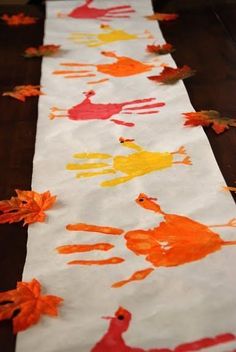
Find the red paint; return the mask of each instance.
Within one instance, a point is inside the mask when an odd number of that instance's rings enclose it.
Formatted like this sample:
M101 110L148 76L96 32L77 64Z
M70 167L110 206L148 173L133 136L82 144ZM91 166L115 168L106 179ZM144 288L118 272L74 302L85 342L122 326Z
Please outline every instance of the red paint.
M123 125L127 127L133 127L134 125L134 123L125 122L120 120L115 119L111 119L111 121L119 125Z
M236 340L236 336L232 334L225 334L219 335L213 338L206 338L189 343L182 344L173 349L165 348L157 348L148 350L127 346L122 336L128 329L132 318L132 314L127 310L121 307L116 311L116 312L114 317L105 317L104 319L110 320L109 328L105 334L99 342L95 346L90 352L188 352L199 351L203 349Z
M95 119L100 120L104 120L109 119L115 115L121 113L125 113L148 114L157 113L157 111L148 111L148 108L158 107L166 105L163 103L155 103L126 108L126 106L146 103L156 101L155 98L142 99L124 102L122 103L110 103L96 104L91 101L91 97L95 95L95 91L90 91L85 93L85 99L80 103L68 110L68 115L69 119L74 120L91 120ZM130 127L134 126L134 124L125 122L119 120L113 119L112 121L118 124L124 125ZM136 112L136 110L141 110L140 112Z
M92 7L88 6L94 1L92 0L86 0L85 4L81 6L76 7L68 16L71 17L78 19L104 19L108 20L114 18L130 18L129 13L134 13L135 11L131 6L127 5L111 7L105 9Z

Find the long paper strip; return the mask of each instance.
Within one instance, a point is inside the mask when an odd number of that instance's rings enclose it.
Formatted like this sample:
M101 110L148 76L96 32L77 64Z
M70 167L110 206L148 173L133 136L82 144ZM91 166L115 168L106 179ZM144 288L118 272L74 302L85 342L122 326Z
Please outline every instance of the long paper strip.
M41 84L45 94L39 98L39 114L32 186L38 193L48 189L59 198L46 224L30 226L27 257L23 278L25 282L37 277L48 290L65 299L59 319L42 319L40 323L17 337L17 352L69 352L130 351L129 346L145 351L166 348L168 352L179 346L179 351L199 350L204 351L229 351L235 349L236 317L235 299L236 295L235 268L236 264L236 230L234 226L235 206L229 193L220 191L225 184L217 165L207 139L201 127L191 128L183 127L183 113L194 111L182 81L172 85L160 85L147 79L151 75L158 75L163 69L163 64L176 67L171 55L160 56L155 62L155 54L146 53L146 46L154 42L161 45L165 42L156 22L146 20L144 16L152 14L151 2L140 0L96 0L87 5L91 8L104 9L123 6L109 11L88 10L93 19L81 18L81 9L74 10L86 3L82 0L48 2L44 43L60 44L63 52L57 56L43 59ZM108 65L108 73L97 66L117 62L115 56L131 58L146 66L145 70L129 76L129 69L119 75ZM82 16L86 17L88 8L83 6ZM229 224L225 227L209 227L218 224ZM54 74L59 70L65 73Z

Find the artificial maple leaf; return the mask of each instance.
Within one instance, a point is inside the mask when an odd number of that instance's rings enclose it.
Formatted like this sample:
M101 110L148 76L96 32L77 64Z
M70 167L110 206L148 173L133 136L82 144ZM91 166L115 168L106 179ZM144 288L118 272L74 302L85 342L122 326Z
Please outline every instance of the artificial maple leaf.
M166 66L164 68L160 75L154 76L149 76L148 79L161 83L168 84L173 84L175 83L179 80L181 80L185 79L194 75L196 71L191 69L189 66L185 65L183 67L179 68L173 68Z
M10 16L6 14L4 14L1 18L7 25L12 26L27 25L34 24L37 22L37 18L28 16L25 16L24 13L20 13L15 15Z
M147 18L149 20L168 21L171 21L176 19L177 17L178 19L178 14L172 13L154 13L153 15L145 16L145 18Z
M46 56L50 56L59 51L59 50L61 46L59 45L50 44L48 45L42 45L38 47L30 47L25 50L24 55L26 58L39 57Z
M17 196L7 200L0 201L0 223L8 223L19 222L24 220L24 224L31 224L37 222L44 222L46 217L44 211L52 207L52 206L56 200L56 196L51 196L50 192L48 191L41 194L33 191L28 191L16 190Z
M18 86L14 87L13 91L5 92L1 95L6 96L10 96L14 98L23 102L25 102L26 98L25 100L26 97L43 95L44 93L40 91L40 86L38 85L21 85L23 86Z
M226 191L230 191L236 193L236 187L232 187L231 185L231 187L227 186L223 186L223 190Z
M58 312L57 306L64 300L60 297L49 295L41 295L41 286L40 282L34 279L30 282L18 282L16 289L0 293L0 321L13 318L13 329L14 333L25 330L31 326L37 323L42 315L57 316ZM15 312L18 315L14 316Z
M146 50L151 53L154 53L160 55L164 55L173 52L174 50L173 46L170 44L167 43L162 45L157 45L153 44L151 45L147 45Z
M193 112L182 114L185 116L186 120L184 124L186 126L205 126L203 127L211 126L216 133L219 134L223 132L228 129L231 125L232 126L236 127L236 119L234 119L226 117L222 117L218 111L211 110L207 111Z

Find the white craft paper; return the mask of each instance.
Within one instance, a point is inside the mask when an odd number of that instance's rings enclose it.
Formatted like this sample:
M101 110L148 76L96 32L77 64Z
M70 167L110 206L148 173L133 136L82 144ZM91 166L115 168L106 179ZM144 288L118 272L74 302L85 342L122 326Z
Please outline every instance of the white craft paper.
M118 54L131 57L141 61L150 61L154 56L145 51L146 45L154 40L142 39L113 43L93 48L73 42L69 39L71 32L96 33L100 31L101 20L84 20L56 17L59 12L66 14L84 1L48 1L44 44L60 44L64 50L59 54L43 59L41 83L45 94L39 97L39 112L32 184L32 189L38 192L49 190L58 197L57 203L48 213L46 224L37 223L29 227L29 233L26 264L24 269L23 282L36 278L43 284L45 294L53 294L65 298L58 318L43 317L38 324L18 335L16 352L89 352L107 331L109 323L103 316L112 316L120 305L132 313L132 320L128 330L123 336L127 345L147 350L161 347L172 348L182 343L226 333L236 333L236 282L235 278L236 250L235 246L227 246L201 260L171 268L158 268L143 281L130 283L120 289L110 288L113 283L130 277L134 272L151 266L143 256L137 256L126 247L123 236L109 236L87 232L70 232L65 229L66 225L80 222L121 228L125 231L136 229L147 229L157 227L162 217L138 206L135 201L140 192L156 198L165 212L184 215L205 224L223 224L235 216L235 205L229 193L221 191L224 181L202 128L184 128L182 113L194 111L182 82L169 86L159 85L147 79L149 72L127 78L97 77L110 78L109 82L98 85L87 85L88 79L68 79L52 74L64 62L105 63L113 61L101 55L101 50L114 51ZM84 179L75 179L76 172L66 170L66 164L74 162L73 154L85 152L108 153L114 155L127 155L133 151L122 147L119 137L132 138L148 151L174 151L183 145L191 157L192 166L175 165L171 168L150 173L114 187L100 187L100 182L117 176L113 174ZM85 99L82 93L91 89L97 91L92 101L102 103L126 101L153 97L166 104L157 115L119 115L114 118L136 123L134 127L118 126L108 120L72 121L67 118L49 119L50 108L54 106L68 109ZM152 13L151 2L142 0L95 0L93 5L101 8L126 4L130 5L137 11L128 19L113 19L108 24L132 33L142 33L148 29L160 45L165 42L157 23L153 21L148 21L143 17ZM115 245L111 251L59 255L55 249L60 245L107 242ZM79 259L105 259L113 256L126 259L120 265L100 266L68 266L67 261ZM220 228L216 230L224 240L236 240L236 230L232 228ZM219 352L232 350L236 345L232 343L203 350ZM165 55L159 60L175 68L175 63L170 55ZM150 74L157 74L163 68L156 68Z

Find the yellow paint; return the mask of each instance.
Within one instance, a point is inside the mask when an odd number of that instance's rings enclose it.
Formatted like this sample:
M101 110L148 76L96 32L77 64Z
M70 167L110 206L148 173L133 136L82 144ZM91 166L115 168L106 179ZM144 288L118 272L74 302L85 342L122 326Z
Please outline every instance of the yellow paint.
M75 155L74 153L74 158L85 159L95 159L99 158L100 159L104 159L111 158L111 155L110 154L98 153L76 153Z
M86 169L101 168L109 165L106 163L87 163L85 164L68 164L67 168L70 170L77 170Z
M137 144L129 141L126 141L120 144L124 147L134 150L134 152L128 155L124 155L110 156L109 154L89 153L75 154L76 158L87 159L87 160L101 157L101 159L110 157L111 161L110 165L103 163L74 163L68 164L66 168L69 170L77 170L98 168L102 169L105 165L110 167L97 172L79 173L75 176L78 178L91 177L111 173L118 174L116 173L123 175L116 178L102 182L100 186L106 187L110 187L127 182L134 178L156 171L164 170L171 167L175 164L181 164L190 165L191 163L190 158L185 156L183 160L179 161L174 161L174 155L178 154L181 155L186 153L183 147L179 148L179 150L174 152L153 152L147 151Z
M83 33L72 33L69 38L70 39L76 43L88 45L86 46L91 47L96 47L100 46L114 42L122 41L135 40L143 37L137 34L131 34L123 30L119 29L113 29L112 27L108 26L107 27L101 28L104 32L100 33L101 34ZM150 33L145 32L144 34L146 38L150 37Z

